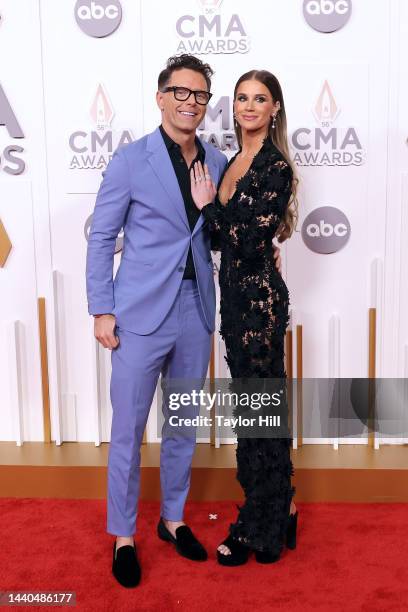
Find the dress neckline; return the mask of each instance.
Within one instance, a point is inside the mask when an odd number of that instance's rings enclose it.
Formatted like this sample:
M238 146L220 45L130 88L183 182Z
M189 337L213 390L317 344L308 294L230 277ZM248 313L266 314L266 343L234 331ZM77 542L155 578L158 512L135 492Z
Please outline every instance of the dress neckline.
M253 158L250 165L245 173L235 181L235 187L234 191L231 196L227 199L225 203L221 201L217 192L217 197L219 202L223 207L227 207L238 192L239 183L245 179L251 170L254 164L258 157L263 151L265 147L269 142L273 144L268 135L263 140L262 144L260 148ZM238 155L242 150L242 145L237 152L229 161L226 167L221 178L220 187L226 173Z

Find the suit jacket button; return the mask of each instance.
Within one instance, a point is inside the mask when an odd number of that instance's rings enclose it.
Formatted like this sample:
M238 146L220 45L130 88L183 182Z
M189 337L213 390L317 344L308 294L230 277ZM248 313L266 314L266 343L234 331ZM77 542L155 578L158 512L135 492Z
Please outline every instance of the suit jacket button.
M181 265L178 269L179 272L183 272L184 271L184 267L182 266Z

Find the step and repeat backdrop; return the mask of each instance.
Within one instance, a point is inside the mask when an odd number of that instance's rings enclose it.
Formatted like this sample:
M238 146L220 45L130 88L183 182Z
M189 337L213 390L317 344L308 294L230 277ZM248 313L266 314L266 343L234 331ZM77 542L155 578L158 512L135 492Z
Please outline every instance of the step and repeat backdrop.
M214 67L213 96L198 134L231 157L237 149L232 120L232 92L237 78L251 68L268 69L281 81L287 111L290 148L299 172L299 221L296 233L282 246L283 274L291 295L291 329L303 328L303 377L364 377L368 375L369 344L369 308L376 308L376 377L408 376L407 195L408 78L408 7L403 0L263 0L250 4L241 0L59 0L1 0L0 11L0 440L33 441L44 440L44 396L49 397L52 441L109 441L111 410L109 396L110 352L99 347L93 337L93 320L86 311L85 264L88 233L101 174L116 148L154 130L161 119L155 101L158 75L169 56L186 52L195 54ZM44 379L44 345L41 350L38 300L45 297L47 383ZM215 376L227 377L221 338L215 333ZM147 428L147 440L157 441L154 410ZM122 239L119 233L113 272L120 262ZM213 272L217 276L218 260L215 255ZM293 373L296 377L296 341Z

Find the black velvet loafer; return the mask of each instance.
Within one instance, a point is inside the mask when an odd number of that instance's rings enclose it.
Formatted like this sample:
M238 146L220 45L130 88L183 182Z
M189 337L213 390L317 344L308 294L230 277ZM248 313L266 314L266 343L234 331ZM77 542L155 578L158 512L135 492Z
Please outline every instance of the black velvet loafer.
M135 587L139 584L141 577L141 568L137 558L136 547L129 545L122 546L116 551L116 540L113 546L113 555L112 572L118 582L123 586L129 588Z
M160 518L157 528L157 532L160 539L174 544L177 552L182 556L194 561L205 561L207 558L207 553L205 549L196 538L189 527L186 525L180 526L175 530L176 537L174 537L164 524L163 518Z

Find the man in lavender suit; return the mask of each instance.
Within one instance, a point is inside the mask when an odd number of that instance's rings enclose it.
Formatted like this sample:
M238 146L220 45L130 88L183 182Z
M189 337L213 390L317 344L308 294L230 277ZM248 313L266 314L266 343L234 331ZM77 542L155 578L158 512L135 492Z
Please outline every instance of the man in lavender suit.
M215 292L208 229L191 196L189 171L196 160L206 163L213 182L217 184L227 161L224 155L196 137L196 129L204 117L209 99L211 68L193 56L183 55L169 59L158 80L157 102L162 116L162 124L154 132L117 150L105 171L96 201L88 244L86 273L89 314L95 316L95 336L104 347L112 350L111 398L113 413L108 469L107 532L116 536L113 548L113 574L122 586L133 587L139 583L141 574L134 541L140 478L140 446L159 375L166 379L203 379L206 375L210 353L210 340L215 320ZM160 467L162 493L161 516L158 526L158 536L174 544L177 552L192 560L205 560L208 554L183 520L183 511L190 484L191 463L195 445L194 437L176 436L163 428ZM123 226L124 242L120 265L114 280L112 272L116 237ZM164 418L169 416L163 403Z

